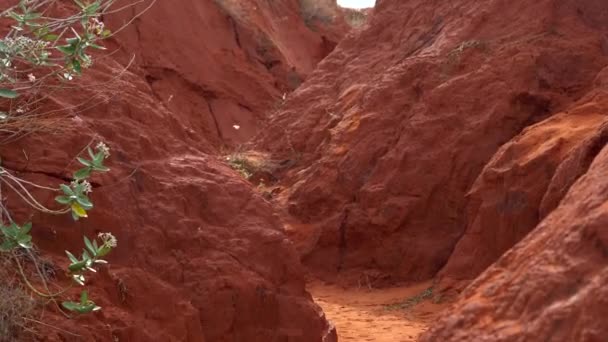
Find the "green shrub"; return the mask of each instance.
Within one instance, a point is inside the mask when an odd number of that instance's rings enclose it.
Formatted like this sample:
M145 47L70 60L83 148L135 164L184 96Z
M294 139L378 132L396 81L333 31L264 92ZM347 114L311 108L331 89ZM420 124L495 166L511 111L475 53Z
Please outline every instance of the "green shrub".
M11 18L13 25L0 40L0 135L3 142L11 141L50 125L49 118L38 110L59 89L78 89L72 85L84 71L94 64L93 51L105 50L101 42L113 35L101 20L104 14L119 11L109 9L117 0L73 0L73 13L63 16L57 15L55 1L43 0L18 0L15 5L0 12L1 17ZM57 291L50 291L45 271L35 256L31 222L18 223L14 220L5 202L0 200L0 304L0 341L16 335L15 330L23 326L23 321L33 309L28 294L33 294L57 305L71 286ZM74 171L71 182L51 187L36 184L21 178L16 173L0 165L0 190L8 189L33 209L47 214L56 215L70 214L75 221L85 217L94 206L90 196L93 190L89 178L95 173L110 171L104 164L111 150L101 141L93 147L90 143L76 159L82 166ZM110 233L102 233L93 238L83 237L84 246L82 253L76 254L66 251L69 262L67 273L75 286L85 286L88 274L96 272L96 266L107 263L104 259L117 245L116 238ZM61 300L61 309L73 314L84 314L101 309L89 297L87 290L83 288L77 301ZM52 208L45 206L33 193L33 189L56 194L56 206ZM28 272L28 260L32 261L35 272ZM139 1L118 10L131 10ZM146 11L157 0L152 0ZM31 281L31 276L37 276L36 281Z

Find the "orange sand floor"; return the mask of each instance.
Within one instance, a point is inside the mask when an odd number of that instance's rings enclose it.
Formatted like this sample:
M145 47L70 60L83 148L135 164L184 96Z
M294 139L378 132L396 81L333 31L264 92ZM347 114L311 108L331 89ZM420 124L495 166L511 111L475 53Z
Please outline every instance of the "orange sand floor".
M346 289L338 286L328 285L318 282L309 283L308 289L312 294L315 300L323 309L328 319L336 326L340 342L363 342L367 341L380 342L408 342L417 341L418 335L427 329L437 315L447 305L434 303L433 299L426 299L415 305L406 309L401 308L399 304L424 292L431 284L425 283L409 286L381 289L357 288Z

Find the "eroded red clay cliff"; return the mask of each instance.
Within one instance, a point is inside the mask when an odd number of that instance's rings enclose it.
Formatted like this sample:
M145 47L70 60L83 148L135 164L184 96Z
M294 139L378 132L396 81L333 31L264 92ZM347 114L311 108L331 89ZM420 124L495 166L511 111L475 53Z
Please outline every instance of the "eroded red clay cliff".
M594 87L595 78L608 61L606 8L601 1L501 1L487 2L465 1L408 1L386 0L378 3L369 27L359 34L347 38L320 65L305 84L294 93L258 137L256 146L271 151L276 159L296 166L285 171L274 193L305 263L315 272L329 279L342 270L355 276L365 273L377 280L377 285L387 281L431 278L446 264L456 244L474 221L475 196L482 196L480 181L474 182L499 148L528 127L569 108ZM544 148L552 148L557 152L536 162L534 172L550 179L560 159L581 144L577 139L593 138L599 118L586 118L592 121L578 132L563 133L567 142L543 142ZM482 270L532 228L539 218L534 212L519 214L517 231L495 236L498 241L484 257L474 260L469 273ZM530 204L544 195L542 181L528 189L534 178L530 177L515 186L527 189L511 194L488 204L487 214L494 222L521 204L521 197L531 195ZM554 207L560 199L556 188L546 201L547 208ZM486 189L490 195L503 192L498 181ZM510 162L507 154L499 164ZM534 144L543 138L536 135Z
M305 290L299 261L271 208L236 172L205 151L210 148L203 139L192 137L172 112L162 107L151 94L148 84L136 76L128 73L114 85L122 91L103 90L104 102L75 116L75 128L53 135L46 134L29 137L2 149L3 165L26 179L51 187L68 178L76 165L66 165L93 137L106 142L112 149L111 172L93 180L95 187L91 196L96 206L87 219L75 224L69 217L50 218L46 215L34 215L35 240L47 257L53 260L58 270L65 266L64 250L73 250L82 244L82 235L93 236L99 232L110 231L118 238L119 246L109 258L110 266L91 279L89 291L104 310L97 314L70 322L60 317L55 321L46 313L44 322L54 322L66 330L81 335L79 340L90 341L95 339L131 341L277 341L289 338L300 341L320 341L331 331L322 313ZM101 70L90 72L89 76L101 80L120 71L119 64L109 63ZM85 101L93 94L84 90L78 95L72 94L60 104L67 106ZM73 335L50 329L43 334L47 340L75 340ZM29 212L20 201L13 199L8 202L24 221ZM53 196L40 193L44 205L53 206Z
M157 1L145 14L123 30L118 39L128 57L123 57L123 63L134 53L142 75L150 84L159 102L178 115L185 125L202 134L216 145L226 144L232 146L245 141L255 134L266 117L266 112L279 103L283 95L292 91L312 72L318 62L326 56L349 29L332 1L312 1L326 4L320 9L309 9L300 0L277 1L204 0L177 4L170 1ZM146 1L123 13L108 18L113 27L118 27L130 21L138 13L150 5L151 1ZM326 20L306 19L308 11L321 12Z
M457 245L448 263L440 274L444 287L467 285L467 281L473 279L531 231L545 217L555 209L575 181L586 173L591 163L608 141L608 117L604 114L608 110L607 83L608 69L604 69L597 77L592 91L563 112L527 129L500 149L477 179L468 195L467 217L468 216L467 230ZM572 221L580 219L573 216Z
M426 342L443 341L478 341L482 342L523 341L567 341L596 342L605 341L608 334L608 326L605 319L608 315L608 230L606 226L608 222L608 182L606 176L608 169L608 149L604 147L591 166L590 170L575 184L557 208L523 240L501 258L466 289L461 298L442 317L420 341ZM607 109L605 100L602 110Z
M120 44L137 55L133 73L124 69L124 55L114 54L123 64L106 57L97 61L97 66L72 88L56 92L44 105L68 115L62 129L35 134L1 148L3 166L29 181L52 187L69 180L77 165L73 158L91 141L104 140L111 148L110 173L93 178L95 207L88 219L75 223L69 217L29 216L32 211L13 194L4 193L17 221L34 220L34 239L45 257L51 260L59 282L66 281L62 272L67 262L64 250L78 251L82 246L82 237L108 231L118 237L118 248L109 257L110 265L90 279L89 293L103 309L100 313L67 320L50 305L39 320L61 329L42 328L40 339L47 341L303 341L335 341L335 332L304 288L303 272L298 256L269 204L244 180L216 156L218 145L244 139L269 105L282 93L298 85L289 83L290 71L299 82L330 49L319 34L306 29L297 9L297 0L274 4L266 1L224 2L221 8L212 0L179 5L161 0L121 34ZM44 205L55 206L53 194L43 193L32 190ZM112 29L121 21L106 18ZM240 124L243 130L233 130L232 124ZM267 43L265 53L257 50ZM69 293L76 298L79 288ZM229 126L232 133L223 135Z

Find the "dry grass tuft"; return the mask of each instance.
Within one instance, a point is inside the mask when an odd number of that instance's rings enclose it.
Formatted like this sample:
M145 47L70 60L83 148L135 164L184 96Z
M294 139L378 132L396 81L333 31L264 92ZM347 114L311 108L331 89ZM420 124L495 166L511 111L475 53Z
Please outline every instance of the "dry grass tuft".
M252 151L245 152L235 152L227 156L226 159L227 163L234 169L240 173L245 179L250 179L257 175L273 175L277 170L281 168L281 164L278 162L271 159L268 154Z
M31 332L31 328L28 327L27 320L32 317L36 308L36 302L29 294L26 290L22 288L21 283L16 280L15 276L8 273L12 266L12 262L6 254L0 254L0 341L19 341L22 336L27 332Z
M365 24L367 23L368 17L366 13L364 11L355 9L350 9L344 8L343 11L345 12L345 16L344 16L347 23L353 28L357 28L361 27Z

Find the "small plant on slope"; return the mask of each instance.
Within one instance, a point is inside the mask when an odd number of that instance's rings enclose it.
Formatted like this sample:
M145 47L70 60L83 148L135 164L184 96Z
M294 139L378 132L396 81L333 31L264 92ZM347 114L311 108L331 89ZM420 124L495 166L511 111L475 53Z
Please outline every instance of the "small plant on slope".
M422 292L405 300L401 302L389 305L385 308L388 310L405 310L410 309L422 302L433 297L433 287L429 287Z
M32 133L49 128L49 114L57 111L44 109L44 105L52 100L58 90L67 89L77 92L78 87L73 84L83 72L94 64L94 51L105 50L101 42L114 35L105 26L101 19L106 14L129 10L143 1L134 1L116 10L109 9L118 0L76 0L59 2L52 0L14 0L15 5L0 11L0 17L12 20L11 28L0 37L0 143L6 143ZM21 294L29 292L57 305L72 286L85 286L89 272L95 272L98 265L107 263L104 259L117 245L116 237L109 233L102 233L93 238L83 237L84 248L81 253L66 252L69 263L66 270L71 279L71 285L58 291L50 291L45 269L37 262L32 235L32 222L19 223L14 220L5 202L8 197L2 195L3 188L8 189L34 210L53 215L70 214L74 220L86 218L94 206L90 198L93 189L89 179L95 173L110 171L104 164L110 154L107 146L100 141L94 148L86 147L87 155L78 155L77 160L83 166L74 172L71 182L53 187L40 185L21 178L15 172L0 164L0 290L0 340L13 340L19 329L26 330L24 320L34 308ZM65 311L77 314L85 314L101 309L90 297L87 290L83 288L77 301L63 300L60 305ZM56 193L55 201L59 204L60 208L48 208L34 195L33 190ZM25 263L27 258L32 260L35 271L29 272ZM152 6L156 0L149 0L149 6L135 16L133 20ZM72 108L93 107L89 102ZM38 275L37 281L31 281L32 274ZM70 14L65 15L66 8L74 11Z
M49 188L29 182L19 178L6 169L0 166L0 182L18 194L27 204L40 211L51 214L64 214L71 213L74 220L87 217L87 211L93 209L93 204L88 196L93 190L88 179L92 172L106 172L110 170L104 165L104 161L109 155L109 150L105 144L99 143L94 152L92 148L87 148L90 158L78 157L79 161L84 167L74 173L74 180L69 184L61 184L58 189ZM52 293L38 289L29 281L19 256L20 251L24 250L30 257L34 258L30 251L33 247L31 231L33 225L29 222L19 225L14 221L5 205L0 203L2 223L0 225L0 253L7 254L12 261L16 273L20 275L23 282L32 292L42 297L54 299L65 293L67 289ZM116 239L111 233L101 233L98 237L91 240L87 236L83 238L85 247L80 257L76 257L73 253L66 251L70 263L66 270L75 284L85 286L85 276L86 272L96 272L95 265L108 263L102 258L118 245ZM49 209L38 202L27 188L27 186L33 186L47 190L64 193L54 199L63 207L58 209ZM80 302L64 301L61 305L67 310L82 314L101 309L94 302L89 299L87 291L83 289ZM4 220L9 222L4 224Z

